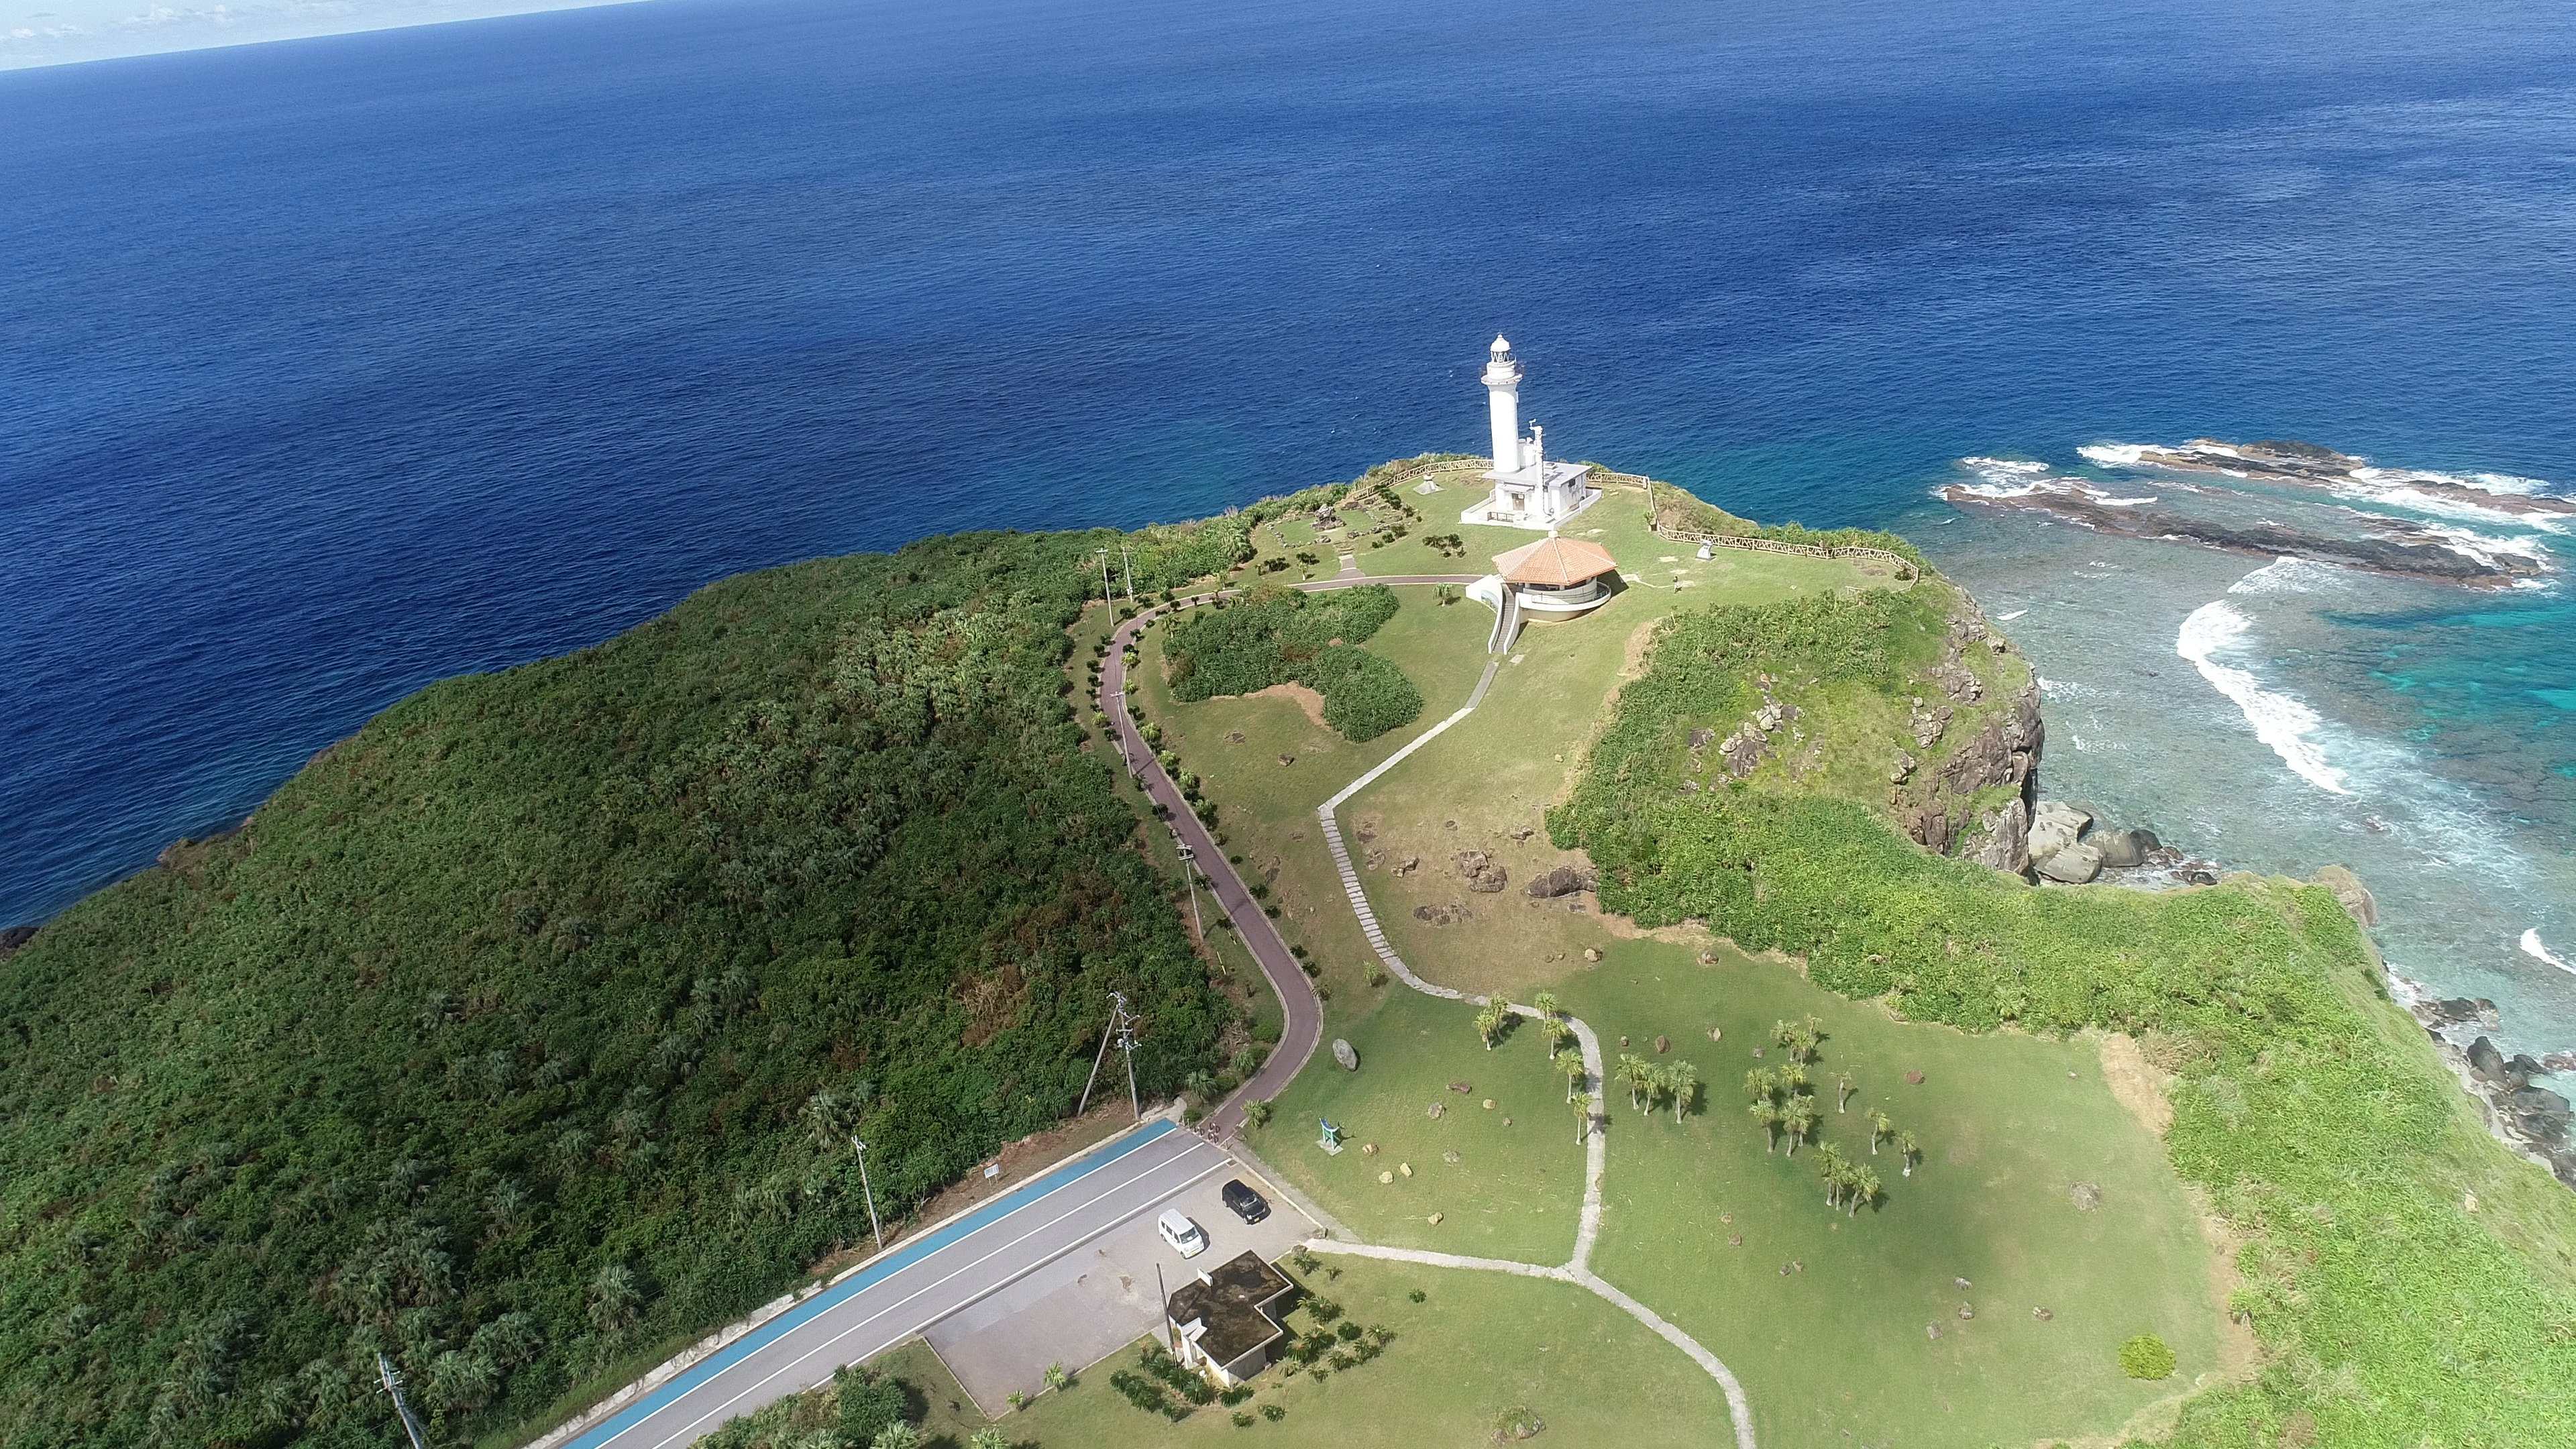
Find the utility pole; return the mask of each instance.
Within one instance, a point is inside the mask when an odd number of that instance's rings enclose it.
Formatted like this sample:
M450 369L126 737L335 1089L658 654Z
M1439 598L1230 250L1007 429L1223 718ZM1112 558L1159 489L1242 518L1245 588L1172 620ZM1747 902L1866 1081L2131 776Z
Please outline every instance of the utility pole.
M385 1355L379 1351L376 1357L382 1387L391 1397L413 1449L428 1449L426 1434L403 1398L399 1376Z
M1173 833L1180 859L1184 868L1185 880L1189 886L1194 926L1204 941L1204 926L1195 894L1195 852L1187 842L1181 839L1175 826Z
M862 1177L863 1191L870 1215L872 1230L877 1248L882 1252L883 1248L882 1232L865 1166L865 1143L854 1134L851 1140L857 1156Z
M1130 1087L1132 1120L1141 1120L1141 1103L1138 1095L1133 1067L1134 1031L1135 1019L1131 1016L1126 1016L1120 1028L1120 1044L1126 1059L1128 1082ZM1124 1016L1123 997L1121 1003L1121 1012Z
M1131 605L1136 600L1133 584L1132 556L1127 545L1122 542L1120 549L1124 563L1127 597Z
M1158 1302L1158 1315L1163 1321L1163 1337L1168 1345L1176 1354L1179 1350L1179 1344L1170 1324L1168 1292L1165 1285L1161 1262L1158 1256L1156 1263Z
M1115 601L1111 585L1107 557L1108 549L1104 546L1098 552L1102 563L1104 591L1104 604L1112 607L1113 611Z
M1112 991L1110 995L1112 1006L1112 1014L1109 1026L1105 1031L1101 1046L1096 1054L1094 1066L1077 1109L1077 1117L1087 1108L1088 1094L1096 1082L1097 1073L1112 1039L1119 1034L1120 1024L1125 1019L1125 998L1122 992Z

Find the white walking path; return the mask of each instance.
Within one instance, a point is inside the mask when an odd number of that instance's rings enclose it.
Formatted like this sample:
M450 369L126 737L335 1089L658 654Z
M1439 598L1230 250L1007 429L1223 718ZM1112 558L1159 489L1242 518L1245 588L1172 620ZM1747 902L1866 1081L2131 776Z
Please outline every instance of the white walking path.
M1576 1284L1604 1297L1689 1356L1719 1383L1728 1401L1737 1449L1757 1449L1747 1400L1739 1381L1712 1352L1649 1308L1594 1274L1587 1265L1600 1232L1602 1183L1606 1168L1605 1113L1596 1110L1586 1137L1586 1181L1574 1254L1564 1266L1550 1266L1373 1245L1345 1239L1313 1239L1309 1245L1316 1250L1446 1267L1495 1271ZM1394 975L1412 989L1440 998L1482 1005L1489 999L1432 983L1415 973L1391 947L1365 893L1336 820L1336 811L1357 793L1469 715L1483 701L1501 662L1490 660L1466 704L1351 783L1317 808L1322 833L1350 904L1373 950ZM1606 1085L1599 1038L1589 1025L1568 1015L1565 1019L1578 1039L1586 1072L1596 1087ZM1516 1014L1536 1018L1540 1014L1529 1006L1513 1005Z

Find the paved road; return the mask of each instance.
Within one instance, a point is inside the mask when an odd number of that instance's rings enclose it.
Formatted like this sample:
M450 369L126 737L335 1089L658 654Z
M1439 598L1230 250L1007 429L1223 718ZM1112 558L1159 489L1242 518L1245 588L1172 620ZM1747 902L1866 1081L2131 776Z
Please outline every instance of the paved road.
M1163 1121L1122 1139L927 1236L764 1325L575 1439L565 1449L681 1449L729 1420L827 1381L838 1367L874 1356L1233 1165L1220 1149Z
M1217 1141L1239 1134L1246 1102L1275 1098L1307 1063L1320 1040L1320 1005L1308 978L1221 849L1154 756L1126 706L1124 652L1144 627L1166 614L1220 594L1212 591L1142 612L1115 630L1104 670L1101 700L1148 796L1167 807L1173 827L1195 855L1219 906L1233 924L1286 1007L1281 1040L1257 1073L1204 1121L1201 1130ZM1294 585L1305 592L1318 592L1375 584L1409 585L1470 584L1480 575L1375 575L1345 574Z

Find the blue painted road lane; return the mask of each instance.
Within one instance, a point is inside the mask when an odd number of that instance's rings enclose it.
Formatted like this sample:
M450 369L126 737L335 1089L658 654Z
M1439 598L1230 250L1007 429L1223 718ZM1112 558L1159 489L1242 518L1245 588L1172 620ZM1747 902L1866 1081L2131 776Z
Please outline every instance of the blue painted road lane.
M734 1418L827 1381L836 1369L881 1352L1227 1166L1231 1158L1194 1135L1159 1121L1038 1179L909 1245L755 1329L571 1441L565 1449L680 1449Z

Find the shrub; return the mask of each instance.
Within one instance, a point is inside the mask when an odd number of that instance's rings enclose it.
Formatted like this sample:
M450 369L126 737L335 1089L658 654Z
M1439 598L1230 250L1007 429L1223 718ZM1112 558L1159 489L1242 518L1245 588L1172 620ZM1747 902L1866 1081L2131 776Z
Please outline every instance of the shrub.
M1221 1403L1230 1406L1241 1404L1253 1396L1255 1391L1249 1384L1238 1384L1222 1391L1218 1396Z
M846 1368L837 1372L837 1428L843 1440L850 1445L867 1445L889 1425L910 1421L910 1393L906 1384L899 1378L881 1378L864 1370Z
M1292 592L1261 593L1233 608L1176 623L1165 646L1175 696L1184 701L1248 693L1280 683L1301 682L1323 695L1326 724L1353 741L1365 740L1417 718L1423 705L1419 692L1394 664L1355 646L1374 634L1399 605L1392 590L1381 584L1311 596Z
M1260 1406L1259 1412L1264 1419L1274 1423L1278 1422L1285 1417L1286 1411L1283 1406L1273 1403Z
M1337 1337L1346 1342L1357 1340L1363 1336L1364 1330L1356 1321L1345 1319L1338 1324L1335 1330Z
M2156 1334L2147 1333L2135 1336L2122 1344L2118 1356L2119 1365L2126 1376L2135 1379L2153 1381L2165 1379L2173 1373L2176 1365L2175 1357L2169 1346Z
M1231 1415L1231 1421L1236 1428L1248 1428L1256 1422L1254 1416L1251 1412L1238 1410Z

